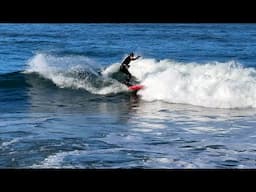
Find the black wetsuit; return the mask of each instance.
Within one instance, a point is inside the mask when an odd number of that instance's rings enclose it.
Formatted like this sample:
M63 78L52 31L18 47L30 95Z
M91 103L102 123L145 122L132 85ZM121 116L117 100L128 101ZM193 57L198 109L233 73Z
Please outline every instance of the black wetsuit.
M126 80L127 82L131 82L130 81L132 77L131 73L128 71L128 68L131 66L129 64L132 59L131 60L130 56L126 57L126 58L122 63L120 67L120 71L128 75L128 78Z

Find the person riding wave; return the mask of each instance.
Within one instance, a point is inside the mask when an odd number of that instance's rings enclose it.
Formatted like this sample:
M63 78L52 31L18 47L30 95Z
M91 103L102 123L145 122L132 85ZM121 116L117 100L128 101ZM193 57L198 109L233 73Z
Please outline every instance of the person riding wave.
M141 56L134 57L134 53L130 53L129 56L126 57L122 63L120 67L120 71L126 74L127 76L128 74L128 76L124 83L129 86L131 85L131 82L130 82L133 76L132 75L129 71L128 69L130 66L130 62L139 58Z

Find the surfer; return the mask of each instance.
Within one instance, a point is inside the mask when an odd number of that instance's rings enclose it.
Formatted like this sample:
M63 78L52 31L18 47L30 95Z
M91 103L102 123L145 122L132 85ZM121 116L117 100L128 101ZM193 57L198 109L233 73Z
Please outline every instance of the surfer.
M131 82L132 76L128 69L131 66L129 65L132 60L135 60L139 58L141 56L134 57L134 53L130 53L129 56L126 57L122 63L120 67L120 71L126 74L127 76L128 74L128 76L124 83L129 86L130 84L131 86L130 80Z

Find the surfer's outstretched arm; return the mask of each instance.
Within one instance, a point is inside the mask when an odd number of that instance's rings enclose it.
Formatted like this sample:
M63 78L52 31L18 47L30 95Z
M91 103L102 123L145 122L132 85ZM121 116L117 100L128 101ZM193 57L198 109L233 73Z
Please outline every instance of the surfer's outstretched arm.
M131 58L131 60L136 60L142 56L138 56L136 57Z

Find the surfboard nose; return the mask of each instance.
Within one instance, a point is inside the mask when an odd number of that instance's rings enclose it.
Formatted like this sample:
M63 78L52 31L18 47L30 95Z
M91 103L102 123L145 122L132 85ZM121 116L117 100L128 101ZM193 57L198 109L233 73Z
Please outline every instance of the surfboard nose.
M145 87L142 85L132 85L134 86L129 86L128 89L134 91L139 90Z

